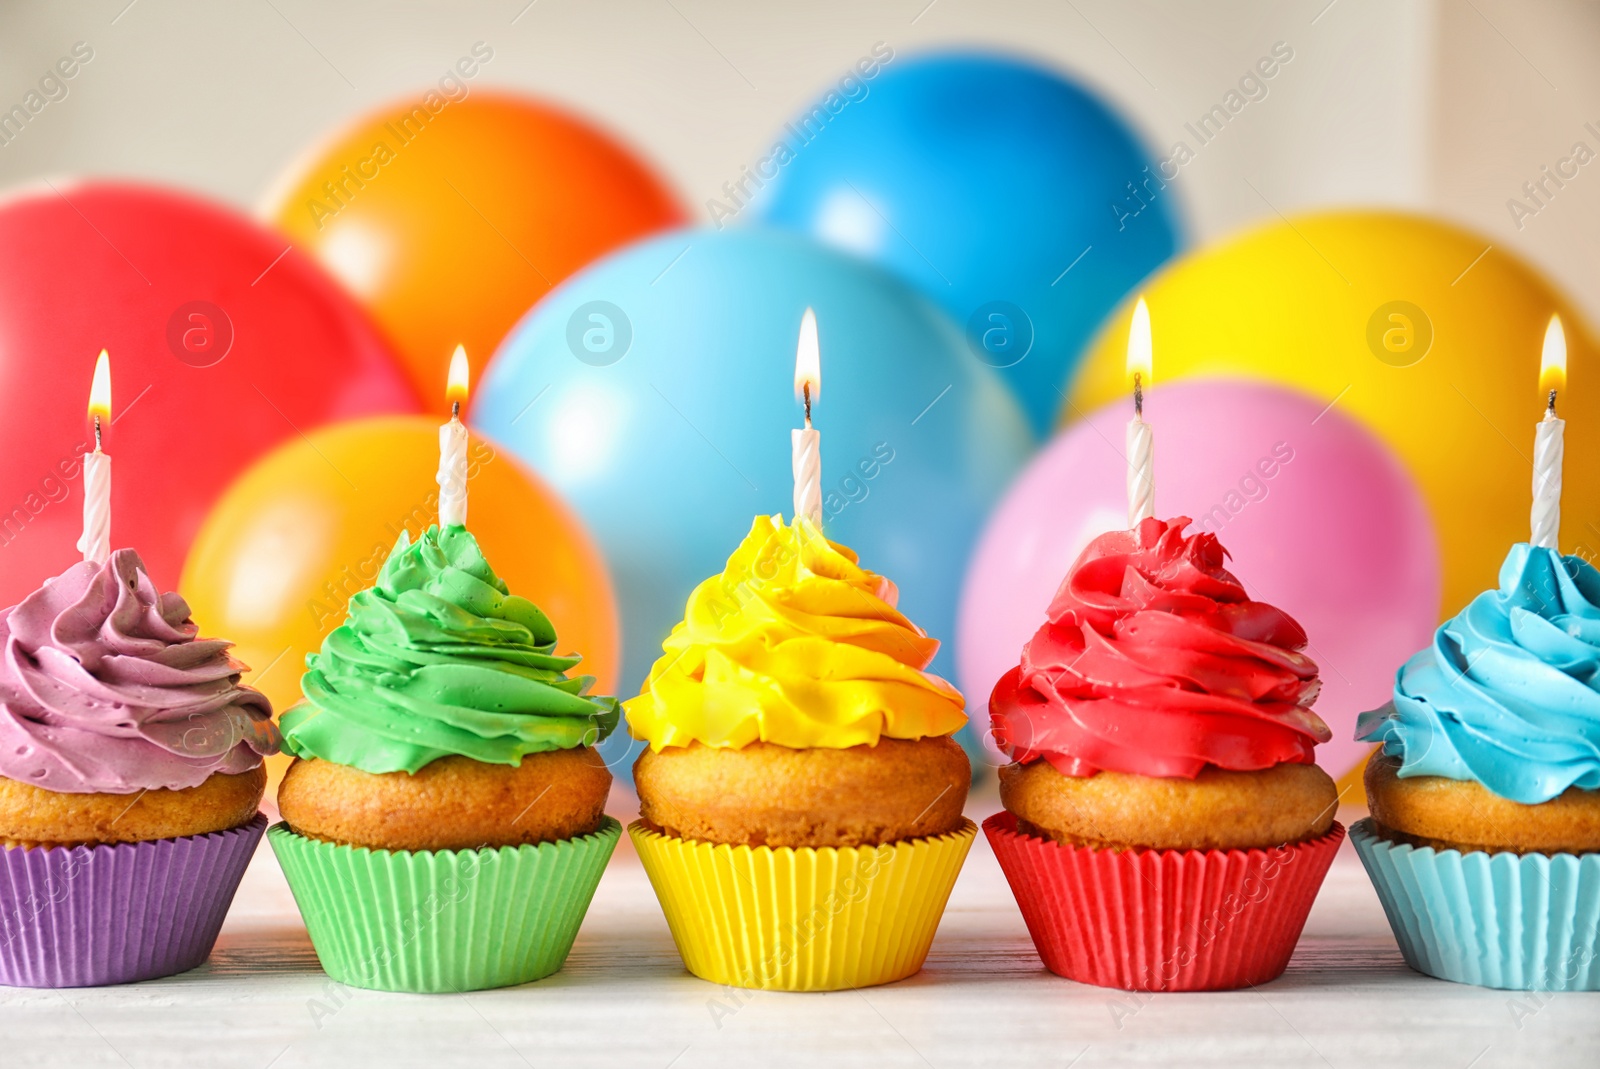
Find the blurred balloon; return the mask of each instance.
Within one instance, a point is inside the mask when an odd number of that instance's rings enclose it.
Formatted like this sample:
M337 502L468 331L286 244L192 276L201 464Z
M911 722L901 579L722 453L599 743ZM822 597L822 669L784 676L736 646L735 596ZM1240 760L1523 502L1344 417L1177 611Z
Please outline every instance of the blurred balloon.
M1600 547L1600 481L1580 477L1600 464L1600 385L1583 378L1597 357L1594 335L1573 307L1533 268L1479 236L1444 222L1393 212L1345 211L1303 216L1266 226L1172 264L1146 290L1153 326L1155 388L1189 378L1254 378L1295 388L1363 424L1390 448L1416 480L1438 531L1443 571L1442 613L1453 614L1484 589L1492 587L1509 545L1528 539L1533 435L1546 401L1538 383L1542 343L1551 314L1561 314L1570 353L1571 388L1561 394L1560 409L1567 422L1563 549L1592 557ZM1110 320L1087 358L1062 415L1068 420L1126 394L1124 362L1128 317L1125 309Z
M343 618L349 597L372 584L402 529L414 536L437 520L438 421L428 417L393 417L338 423L289 442L243 473L217 504L189 555L180 587L204 633L234 640L237 656L255 669L246 679L266 692L279 712L298 701L305 658ZM467 525L510 590L540 605L557 628L559 651L583 655L578 672L598 677L593 693L613 693L618 669L618 627L612 588L604 563L580 522L547 486L496 445L475 435L469 447L470 501Z
M661 180L629 150L586 121L533 99L475 90L467 97L469 82L456 79L458 98L436 92L387 105L345 127L292 168L268 208L275 221L363 300L395 343L418 390L439 412L445 409L441 387L454 346L464 343L476 376L516 320L549 289L584 264L629 240L681 222L685 215Z
M329 420L386 411L417 411L417 400L386 344L367 317L315 264L278 236L223 207L177 192L120 183L60 182L13 193L0 204L0 393L9 403L0 431L0 547L0 604L12 604L75 560L82 513L80 453L92 447L85 407L97 353L109 349L114 407L104 446L114 459L112 542L139 550L157 583L169 588L177 579L186 549L218 494L242 468L280 442Z
M1367 807L1369 803L1364 784L1364 771L1367 754L1362 754L1356 762L1341 776L1337 778L1335 784L1341 806Z
M1071 371L1106 311L1180 245L1176 195L1125 120L1096 95L1060 74L1013 58L963 52L898 60L876 55L818 104L787 125L768 168L777 172L758 197L760 217L775 225L802 231L890 268L945 308L966 332L968 345L1012 387L1039 433L1048 430Z
M634 694L696 584L719 571L756 514L792 511L791 431L802 419L793 384L798 330L805 308L815 307L820 342L822 386L814 414L823 442L824 522L830 537L855 547L865 565L899 583L903 611L937 638L950 639L961 573L982 518L1033 446L1025 418L993 373L965 352L955 328L911 290L887 274L794 236L770 232L689 230L658 237L603 259L551 294L516 329L491 364L471 416L475 425L538 468L584 516L607 553L624 603L624 694Z
M1145 414L1155 430L1157 516L1189 515L1193 528L1216 534L1230 554L1229 567L1255 599L1277 605L1299 620L1309 636L1308 652L1321 666L1322 692L1314 707L1333 731L1333 741L1318 748L1318 762L1337 778L1370 749L1353 739L1356 715L1386 702L1398 666L1429 641L1439 613L1440 573L1436 535L1415 485L1389 451L1361 425L1303 394L1263 384L1190 381L1157 386L1146 395ZM998 677L1017 664L1022 646L1040 626L1057 587L1091 537L1127 526L1126 463L1118 449L1132 406L1126 399L1102 408L1056 437L1013 484L983 532L966 579L957 634L960 677L973 707L983 709Z

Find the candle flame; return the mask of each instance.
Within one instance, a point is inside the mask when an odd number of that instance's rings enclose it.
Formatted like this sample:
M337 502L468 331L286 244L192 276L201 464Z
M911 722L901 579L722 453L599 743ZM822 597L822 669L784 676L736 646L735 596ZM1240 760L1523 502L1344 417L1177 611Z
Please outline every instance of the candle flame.
M809 394L808 405L820 397L820 357L816 317L813 309L808 307L805 311L801 324L797 348L794 384L796 397L803 399Z
M458 344L454 351L449 367L447 390L447 401L463 403L467 400L469 393L469 363L463 345Z
M103 349L99 354L93 376L88 408L89 418L99 417L109 424L111 416L111 383L108 353Z
M1543 344L1540 375L1540 393L1566 389L1567 347L1563 328L1558 315L1552 315L1548 325Z
M1149 311L1145 300L1141 295L1133 312L1128 335L1126 363L1126 374L1131 381L1135 375L1141 376L1142 385L1148 387L1152 378L1152 335Z

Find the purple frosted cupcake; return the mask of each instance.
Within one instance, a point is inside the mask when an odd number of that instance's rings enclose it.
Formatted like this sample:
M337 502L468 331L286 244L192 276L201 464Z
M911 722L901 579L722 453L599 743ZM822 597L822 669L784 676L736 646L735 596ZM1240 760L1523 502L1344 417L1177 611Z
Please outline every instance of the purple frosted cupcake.
M280 740L265 695L239 683L245 666L229 657L227 641L200 638L182 597L157 591L136 552L124 548L103 564L79 562L0 615L0 984L39 987L89 986L149 979L191 969L205 960L266 821L257 812L267 779L261 757L276 751Z

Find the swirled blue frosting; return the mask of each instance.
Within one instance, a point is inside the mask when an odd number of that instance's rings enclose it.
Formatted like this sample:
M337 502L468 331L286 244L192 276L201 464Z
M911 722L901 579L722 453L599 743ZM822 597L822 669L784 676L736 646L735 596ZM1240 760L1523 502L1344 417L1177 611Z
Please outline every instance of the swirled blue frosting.
M1499 573L1499 589L1482 592L1461 613L1437 628L1432 645L1416 654L1398 671L1392 703L1360 717L1356 738L1383 743L1385 753L1402 759L1400 777L1431 775L1478 782L1500 796L1525 804L1546 802L1569 788L1600 789L1600 572L1580 558L1520 543L1512 548Z

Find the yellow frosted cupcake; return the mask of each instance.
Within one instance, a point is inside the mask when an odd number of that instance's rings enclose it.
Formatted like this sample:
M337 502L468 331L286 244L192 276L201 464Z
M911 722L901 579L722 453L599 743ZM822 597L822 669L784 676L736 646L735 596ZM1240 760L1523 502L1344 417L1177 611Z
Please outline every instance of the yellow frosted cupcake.
M734 986L790 990L827 990L892 982L919 970L976 828L961 815L970 781L970 762L951 736L966 722L961 694L925 669L939 645L896 610L897 591L890 581L861 567L853 551L828 541L807 518L788 526L777 516L758 517L721 574L699 584L639 695L624 704L631 734L650 744L635 766L642 818L629 829L688 969L703 978Z

